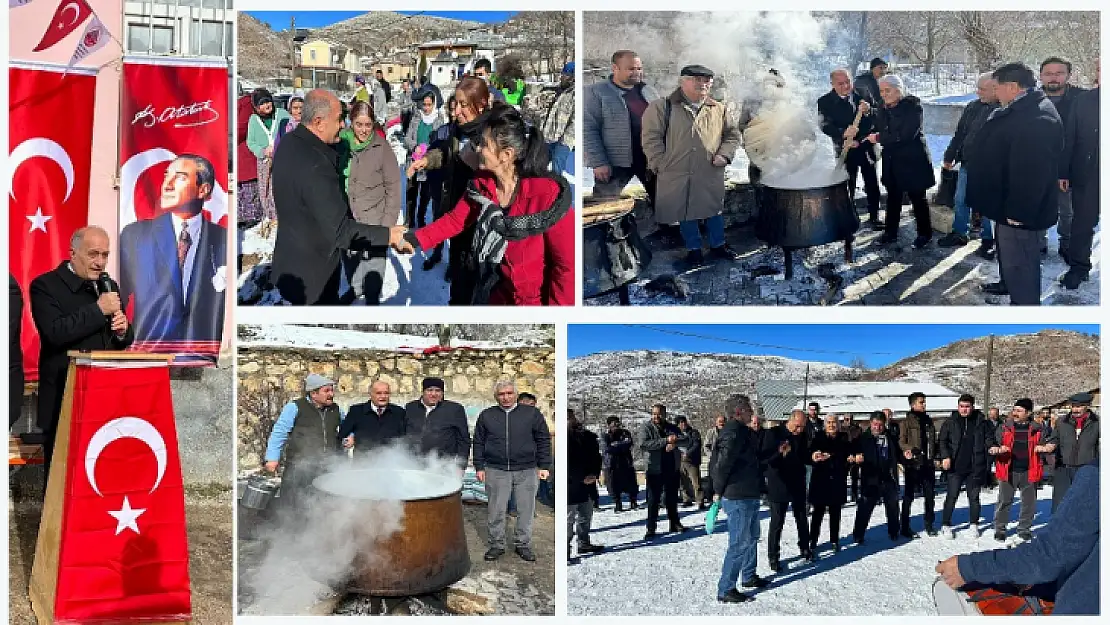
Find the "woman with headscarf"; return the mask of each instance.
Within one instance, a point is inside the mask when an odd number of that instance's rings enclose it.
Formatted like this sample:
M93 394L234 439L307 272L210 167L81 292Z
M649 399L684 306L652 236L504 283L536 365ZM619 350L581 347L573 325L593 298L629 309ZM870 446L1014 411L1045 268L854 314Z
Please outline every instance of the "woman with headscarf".
M548 172L550 159L542 132L527 125L521 114L509 105L496 104L482 118L481 135L471 140L479 155L478 169L466 189L466 194L449 213L427 226L405 234L405 238L413 247L425 250L467 230L473 230L469 246L470 263L460 268L475 278L470 305L574 305L574 275L575 218L572 206L573 194L566 180Z
M262 216L262 208L258 193L257 172L257 160L254 154L247 146L247 139L253 108L251 95L247 94L238 98L236 119L237 129L237 218L238 230L242 232L258 223Z
M270 180L276 136L279 129L290 117L288 112L283 109L277 109L271 93L262 87L254 90L251 97L253 110L248 123L247 146L257 159L258 185L259 198L262 208L262 219L276 219L276 212Z
M447 211L456 206L463 197L467 186L478 166L478 154L475 143L480 138L482 126L490 111L491 99L489 88L483 79L467 76L458 83L448 110L452 123L439 127L424 158L415 160L409 166L407 173L410 180L417 171L426 170L431 191L433 215L437 221ZM450 305L469 305L474 298L475 276L468 268L474 265L471 255L473 228L469 226L451 239L447 277L450 282Z
M903 196L908 196L911 202L916 223L917 236L913 244L915 248L924 248L932 238L931 216L925 192L936 184L935 174L924 135L923 122L923 108L919 99L911 95L906 95L903 81L897 75L889 74L879 79L879 89L882 105L875 113L875 132L867 137L871 142L882 146L882 180L887 192L885 230L880 243L889 244L897 240Z
M304 101L302 97L298 96L292 96L287 105L287 109L290 114L290 118L283 123L279 129L274 143L275 151L284 135L296 128L300 124Z
M338 162L342 170L351 211L357 221L368 225L397 226L401 205L400 170L396 157L375 117L371 103L359 100L353 105L350 113L351 127L340 131L339 156ZM344 261L346 275L356 297L369 305L378 305L388 250L382 249L351 250Z
M414 112L404 140L404 145L409 155L410 163L424 157L434 136L445 123L436 106L434 94L426 92ZM427 171L416 171L414 177L410 178L407 196L407 205L406 225L411 228L422 227L428 224L426 213L427 207L430 203L431 186L428 182ZM442 245L436 247L431 257L424 261L424 270L428 271L440 260L442 253Z

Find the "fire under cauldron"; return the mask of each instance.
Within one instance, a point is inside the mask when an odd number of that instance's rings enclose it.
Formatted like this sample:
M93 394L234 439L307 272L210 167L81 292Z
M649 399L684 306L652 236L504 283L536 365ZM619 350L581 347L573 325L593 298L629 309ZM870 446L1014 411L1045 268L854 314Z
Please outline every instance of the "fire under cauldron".
M652 253L640 235L632 209L634 201L624 200L622 205L612 209L599 208L599 212L591 216L588 210L583 212L583 225L582 265L584 269L583 283L584 297L595 297L618 289L621 305L629 305L628 285L635 280L651 262Z
M313 486L322 496L341 498L345 504L354 499L357 506L366 506L366 519L372 519L371 508L383 500L397 500L396 493L403 493L402 529L383 539L368 526L365 536L353 535L351 545L356 552L348 590L358 594L385 597L415 596L440 591L466 576L470 568L464 525L460 481L432 472L412 470L364 470L335 471L314 479Z
M764 183L757 191L759 202L759 213L756 220L755 232L757 237L768 245L782 247L784 254L784 272L787 280L793 277L792 251L843 240L845 246L845 262L852 262L852 239L861 224L845 180L835 184L821 187L797 188L783 188Z

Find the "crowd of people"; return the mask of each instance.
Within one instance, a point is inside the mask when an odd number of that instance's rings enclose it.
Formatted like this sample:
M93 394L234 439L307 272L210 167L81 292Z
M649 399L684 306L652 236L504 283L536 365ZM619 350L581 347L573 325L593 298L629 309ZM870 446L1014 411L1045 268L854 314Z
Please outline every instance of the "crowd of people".
M563 68L561 82L539 117L526 115L520 107L525 91L524 81L497 79L488 59L479 59L470 73L459 78L447 100L434 83L404 81L396 94L379 71L375 79L355 78L357 89L348 103L329 90L317 89L288 100L288 111L277 106L271 93L261 87L239 101L239 228L243 231L265 220L276 221L276 240L269 278L284 300L292 305L379 304L390 249L400 254L420 253L425 272L446 260L451 305L572 305L574 301L574 226L573 191L563 172L573 167L574 133L574 63ZM404 164L400 164L390 139L404 147Z
M273 425L263 457L263 469L274 474L282 465L281 512L288 523L296 524L306 518L311 501L311 483L328 468L329 463L351 449L356 457L387 447L402 446L414 453L454 460L461 475L471 463L488 497L488 549L483 558L491 562L505 554L507 518L511 511L516 517L512 540L515 553L525 561L536 561L532 541L532 524L541 483L547 481L553 462L550 430L531 393L518 393L512 380L499 380L493 388L496 404L480 412L472 436L463 405L445 398L443 379L431 377L422 380L422 395L402 406L391 402L392 390L390 384L379 379L371 384L368 401L351 405L345 413L335 401L335 382L317 373L305 378L305 394L285 404Z
M967 105L943 158L943 170L958 170L953 231L936 242L944 248L968 244L973 210L980 215L982 238L978 254L998 261L1002 280L983 287L986 294L1009 295L1012 305L1039 304L1041 257L1047 254L1047 230L1055 226L1059 237L1058 252L1070 268L1059 280L1069 290L1089 279L1092 241L1098 220L1099 103L1098 66L1093 90L1072 85L1073 64L1056 56L1041 63L1039 79L1024 63L1009 63L978 77L977 100ZM678 235L687 254L678 267L685 270L707 262L700 229L705 228L711 262L739 259L725 239L723 213L725 170L741 145L750 152L758 147L747 132L764 103L759 95L741 103L737 120L729 112L726 93L715 87L715 72L699 64L681 68L678 89L662 96L644 81L643 62L633 50L620 50L612 55L612 72L608 79L585 88L584 123L585 165L593 169L595 196L617 195L633 176L644 183L659 228L668 237ZM842 67L830 72L831 90L816 101L821 131L831 140L847 171L851 197L862 176L871 230L882 231L881 245L896 243L903 203L908 197L916 223L915 249L927 246L935 238L927 193L938 183L925 135L922 101L908 91L904 78L889 72L888 62L875 57L869 71L857 76ZM760 168L752 164L748 173L758 199L762 185ZM778 71L771 69L766 81L774 88L786 85ZM886 193L885 217L880 220L881 183Z
M905 418L897 424L890 409L873 412L862 426L850 415L823 414L815 402L777 424L766 424L747 395L733 395L704 437L683 416L670 423L665 405L656 404L634 435L613 416L600 437L588 431L571 410L569 418L568 469L568 557L573 564L573 541L577 535L579 557L604 550L590 541L589 530L594 506L588 489L602 477L617 512L622 512L625 494L635 510L639 491L635 455L640 454L646 488L646 542L657 538L659 508L665 508L670 533L686 532L679 518L679 491L684 491L684 507L715 505L727 516L728 545L717 590L718 601L737 604L755 599L743 591L765 588L770 582L757 574L756 547L760 540L760 505L769 507L768 568L775 574L782 572L781 534L789 511L797 528L799 556L807 562L817 561L823 522L828 517L828 546L834 551L842 550L841 513L849 498L857 505L851 541L864 545L874 508L883 506L888 539L895 542L920 538L911 521L912 504L920 496L924 501L923 534L954 539L953 515L962 490L969 501L969 535L980 537L980 490L997 487L997 503L989 531L999 544L1034 542L1033 527L1038 489L1051 482L1053 515L1059 509L1082 468L1099 458L1099 416L1091 411L1092 394L1082 392L1069 398L1070 412L1058 417L1046 408L1036 413L1031 399L1017 399L1006 417L993 407L984 415L969 393L959 397L958 408L939 424L927 411L927 397L920 392L909 395ZM938 526L935 505L938 472L945 492ZM1008 536L1015 496L1020 498L1015 540ZM702 475L701 453L708 455L707 476Z

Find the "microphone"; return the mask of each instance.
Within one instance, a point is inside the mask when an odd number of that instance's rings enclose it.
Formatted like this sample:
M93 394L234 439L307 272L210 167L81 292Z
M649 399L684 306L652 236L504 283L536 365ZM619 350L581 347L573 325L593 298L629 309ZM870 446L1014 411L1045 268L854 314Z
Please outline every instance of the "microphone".
M107 272L102 272L96 282L98 290L101 294L110 292L119 293L119 288L118 284L113 280Z

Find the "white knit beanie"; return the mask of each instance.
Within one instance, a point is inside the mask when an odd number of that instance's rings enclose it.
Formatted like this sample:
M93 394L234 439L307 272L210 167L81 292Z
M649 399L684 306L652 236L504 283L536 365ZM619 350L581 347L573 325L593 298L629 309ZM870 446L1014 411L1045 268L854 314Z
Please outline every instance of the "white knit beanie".
M904 85L903 81L899 76L892 74L886 74L877 81L881 84L880 85L885 83L893 89L897 89L901 94L905 95Z

